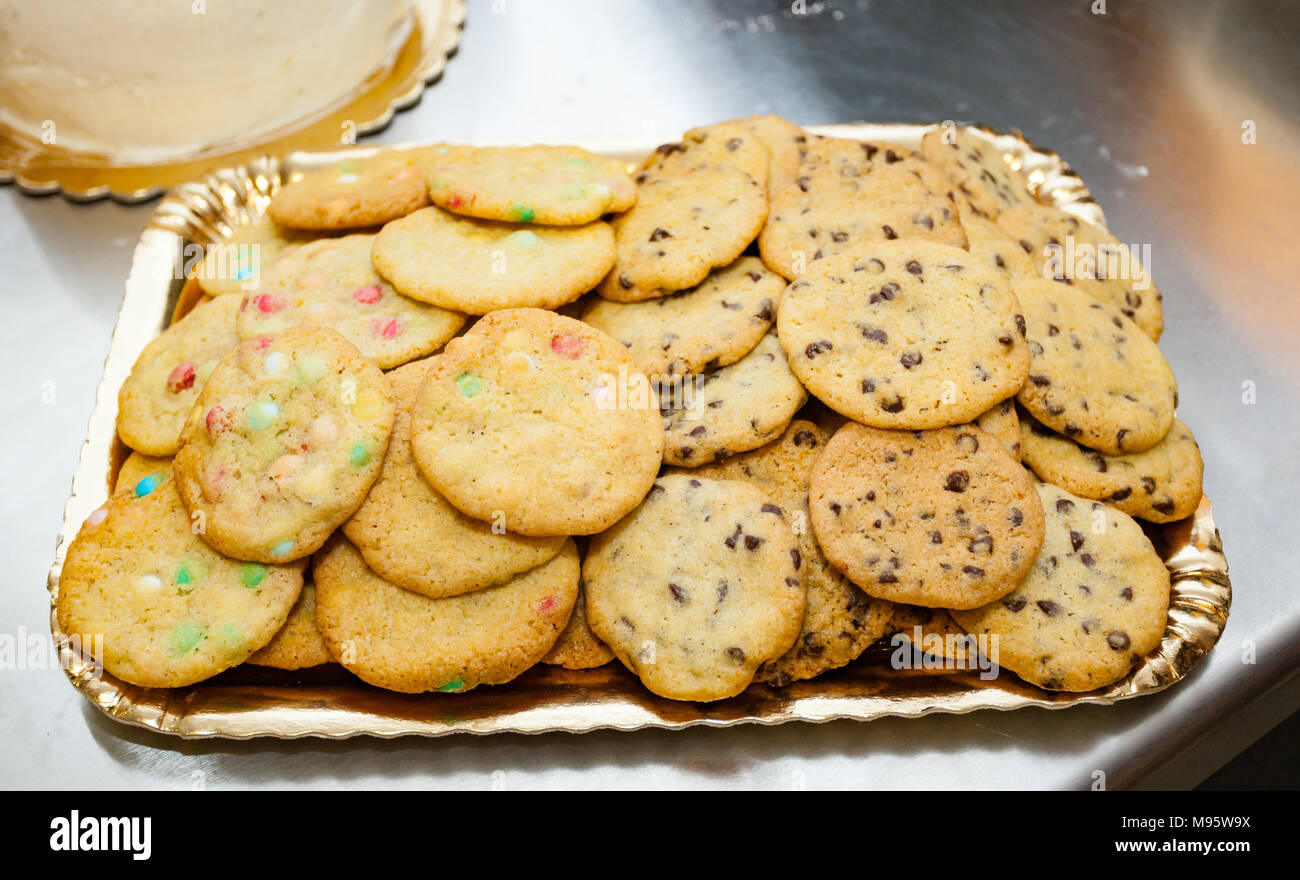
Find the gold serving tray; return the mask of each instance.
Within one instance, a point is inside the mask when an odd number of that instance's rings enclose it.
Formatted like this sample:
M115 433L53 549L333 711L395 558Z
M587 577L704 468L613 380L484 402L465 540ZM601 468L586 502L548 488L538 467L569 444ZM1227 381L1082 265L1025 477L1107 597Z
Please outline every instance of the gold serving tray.
M704 704L677 702L654 696L616 661L596 670L572 671L540 665L509 684L453 694L402 695L368 686L334 664L293 673L244 665L198 685L172 690L130 686L99 670L74 650L59 629L54 609L66 547L86 517L106 500L111 482L127 452L116 436L117 392L143 346L196 300L198 287L183 272L187 246L212 242L259 215L282 179L336 161L338 152L263 156L179 187L160 202L134 253L133 263L49 577L52 631L70 682L100 710L120 722L187 738L326 737L523 733L759 724L971 712L978 709L1061 708L1084 704L1106 704L1163 690L1189 674L1221 637L1232 599L1227 564L1208 497L1191 518L1145 528L1171 573L1172 589L1168 625L1161 644L1128 677L1109 687L1080 695L1039 690L1007 672L985 682L975 673L892 669L886 644L875 645L849 667L779 689L756 684L735 698ZM1083 182L1058 155L1028 143L1021 135L977 130L1027 175L1042 198L1095 223L1105 219ZM935 126L861 123L809 128L814 133L919 146L921 136ZM581 146L631 162L641 159L659 141L582 141ZM351 148L360 157L390 148Z
M330 108L245 142L239 142L167 163L142 165L119 164L111 155L78 153L43 143L0 123L0 184L12 182L29 195L61 193L73 201L89 201L107 197L126 203L143 202L215 168L233 167L264 155L283 154L295 149L325 150L339 146L345 122L358 137L384 129L396 112L416 105L426 85L436 80L457 48L466 14L466 0L412 0L415 16L411 31L389 66L358 86L354 94Z

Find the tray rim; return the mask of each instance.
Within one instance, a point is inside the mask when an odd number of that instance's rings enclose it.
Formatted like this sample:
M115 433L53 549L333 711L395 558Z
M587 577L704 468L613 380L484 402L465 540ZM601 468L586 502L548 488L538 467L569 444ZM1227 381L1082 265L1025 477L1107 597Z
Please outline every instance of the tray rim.
M636 720L598 717L601 706L592 705L593 718L582 723L524 723L538 708L476 724L403 720L373 725L378 716L346 708L318 707L320 726L291 725L292 733L268 728L244 729L218 723L233 716L218 716L212 727L186 729L182 713L178 723L167 723L173 699L205 684L175 690L134 688L106 674L100 679L58 628L56 608L59 578L67 548L89 509L83 497L106 498L106 487L87 485L92 471L103 478L102 463L88 461L94 450L94 428L111 411L110 427L115 423L117 390L138 353L118 350L118 334L146 308L142 293L133 297L131 291L166 282L180 295L179 281L161 273L159 255L190 239L173 223L176 200L198 188L226 183L220 170L202 180L180 186L157 206L136 247L124 296L79 461L47 579L51 630L66 677L98 710L117 722L185 739L346 739L362 735L390 739L406 736L438 737L456 734L587 732L602 730L720 728L751 724L771 726L792 721L823 723L839 720L867 721L883 717L918 718L933 714L965 714L984 709L1007 711L1030 707L1058 710L1078 705L1103 705L1163 691L1192 672L1220 638L1231 606L1231 583L1210 501L1204 496L1196 513L1188 519L1188 540L1199 540L1202 556L1177 569L1168 558L1173 593L1184 583L1197 582L1218 596L1189 596L1183 609L1195 617L1211 616L1208 642L1185 668L1176 668L1181 641L1169 646L1170 630L1196 628L1195 622L1176 619L1174 601L1162 644L1135 672L1106 689L1078 694L1051 693L1027 686L1034 698L994 688L966 691L942 704L912 706L922 698L910 697L862 713L850 705L829 712L796 705L818 697L796 698L782 711L772 714L666 720L640 704L631 709L645 717ZM1077 197L1062 207L1104 226L1104 217L1082 181L1056 153L1029 143L1019 131L999 132L976 123L968 127L995 145L1011 138L1032 153L1053 159L1053 168L1024 169L1039 186L1051 185ZM871 129L876 140L887 134L917 135L942 123L858 123L804 126L809 133L853 137L862 129ZM281 166L312 159L323 162L340 152L367 154L419 145L401 143L347 146L327 151L294 151L282 159L264 156L262 171L279 175ZM659 140L640 136L579 140L584 147L609 155L641 156ZM161 694L160 704L129 698L135 690ZM370 719L373 727L340 726L344 719ZM822 697L827 700L881 700L872 694L849 697ZM270 194L242 192L244 200ZM1165 668L1151 671L1155 656ZM686 704L699 708L718 704Z

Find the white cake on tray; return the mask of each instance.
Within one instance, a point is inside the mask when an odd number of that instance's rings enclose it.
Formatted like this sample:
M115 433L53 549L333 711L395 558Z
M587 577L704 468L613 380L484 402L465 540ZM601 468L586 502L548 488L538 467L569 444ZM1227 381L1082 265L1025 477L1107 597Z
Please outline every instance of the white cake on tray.
M328 111L357 91L360 85L389 66L413 26L410 0L59 0L3 0L0 13L0 122L33 138L75 151L108 154L123 165L162 162L253 139L296 121Z

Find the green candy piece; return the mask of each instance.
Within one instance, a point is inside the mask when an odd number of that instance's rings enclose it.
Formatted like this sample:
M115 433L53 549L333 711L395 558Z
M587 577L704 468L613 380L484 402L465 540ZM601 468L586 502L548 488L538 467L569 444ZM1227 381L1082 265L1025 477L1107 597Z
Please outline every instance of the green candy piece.
M534 219L535 213L534 209L527 205L513 203L511 206L511 211L517 221L522 222L530 222Z
M363 443L358 443L352 447L349 457L350 463L355 467L362 467L369 463L371 459L370 453Z
M246 563L241 566L240 573L240 579L244 586L248 588L253 588L258 586L264 578L267 570L265 565L254 563Z
M203 628L191 623L183 623L171 631L169 643L169 650L173 657L181 657L194 650L205 635Z
M221 624L220 631L222 637L226 642L234 644L243 643L244 635L240 627L234 623L228 621Z
M458 678L439 687L438 690L444 692L452 692L460 690L464 685L463 679Z
M321 357L307 353L299 358L296 367L296 377L299 383L305 385L312 385L326 373L326 366L324 361Z
M519 230L507 236L506 241L510 246L516 250L523 252L527 252L537 249L540 244L540 239L531 230Z
M465 398L472 398L482 392L483 385L481 377L470 373L463 373L455 381L458 392Z

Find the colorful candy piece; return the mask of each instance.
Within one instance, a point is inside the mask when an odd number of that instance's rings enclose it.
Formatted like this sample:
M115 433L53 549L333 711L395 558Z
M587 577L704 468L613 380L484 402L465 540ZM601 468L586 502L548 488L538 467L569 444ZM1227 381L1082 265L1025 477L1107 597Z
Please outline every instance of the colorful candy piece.
M178 393L192 387L196 378L195 366L192 361L184 361L173 369L169 375L167 381L168 390L173 393Z
M244 586L251 589L257 587L263 580L266 574L267 570L266 566L258 563L244 563L240 569L240 579Z
M462 397L470 399L482 392L482 380L479 376L469 373L459 375L455 382L458 391Z
M369 463L371 459L370 453L364 444L359 442L352 447L349 456L350 463L355 467L362 467Z
M248 421L251 428L255 430L264 430L270 426L278 416L280 411L278 406L272 401L258 401L248 408Z
M156 489L165 478L157 474L150 474L138 481L134 488L134 493L136 497L143 497L148 495Z
M573 360L581 358L584 347L584 342L581 336L575 334L555 335L550 342L552 351L563 357Z
M194 650L205 636L204 628L192 623L183 623L174 628L171 633L169 641L169 650L173 657L180 657Z
M371 304L379 302L383 296L382 288L378 285L369 285L356 289L353 293L353 299L357 302L363 304Z

